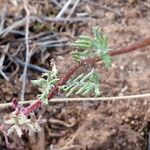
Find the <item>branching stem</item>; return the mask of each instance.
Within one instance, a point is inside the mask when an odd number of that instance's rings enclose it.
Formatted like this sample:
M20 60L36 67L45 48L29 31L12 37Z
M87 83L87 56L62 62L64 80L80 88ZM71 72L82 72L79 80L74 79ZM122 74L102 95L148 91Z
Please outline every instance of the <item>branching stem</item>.
M81 61L77 64L73 65L66 73L66 74L61 77L60 78L60 79L53 89L51 91L48 96L49 101L57 94L59 90L59 86L65 85L66 83L77 70L81 67L87 65L89 65L97 63L97 62L101 60L100 59L99 57L95 57L93 58L89 58ZM126 47L121 48L117 50L110 51L109 54L111 56L119 55L122 54L138 50L139 49L150 45L150 37L147 38L139 41L138 41ZM22 111L24 115L29 115L29 113L34 111L42 105L42 101L38 99L38 100L34 102L34 103L27 107L22 110L24 111Z

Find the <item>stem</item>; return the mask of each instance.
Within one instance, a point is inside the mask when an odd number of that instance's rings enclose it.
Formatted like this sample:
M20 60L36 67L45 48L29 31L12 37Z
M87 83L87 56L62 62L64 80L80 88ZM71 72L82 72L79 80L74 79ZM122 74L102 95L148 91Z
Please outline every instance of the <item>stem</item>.
M28 7L28 0L24 0L24 8L26 12L26 18L25 33L25 38L26 52L25 64L23 73L22 86L21 96L21 100L24 101L25 92L26 88L26 81L27 73L28 65L30 61L30 57L29 42L28 38L29 36L29 31L30 17L30 13Z
M71 77L80 67L91 64L94 64L101 60L99 57L93 57L95 58L90 58L83 60L82 59L79 63L72 66L65 75L63 75L55 86L49 94L48 96L49 102L59 91L59 86L61 86L65 84L66 84L66 83ZM119 55L122 54L138 50L140 48L142 48L150 45L150 37L147 38L139 41L138 41L133 44L129 45L128 47L124 47L117 50L110 51L109 54L111 56ZM40 100L35 101L34 103L27 107L22 110L24 111L22 111L24 115L29 115L29 113L34 111L42 105L42 101Z
M107 97L100 97L94 98L96 97L80 98L54 98L49 102L52 103L68 102L70 101L71 102L75 102L90 101L101 101L116 100L128 100L133 99L138 100L138 98L148 98L150 97L150 93L144 93L144 94L128 95L123 96ZM12 106L12 103L3 103L1 104L0 105L0 111L3 112L1 111L6 111L6 109L10 109L8 108ZM29 100L27 101L21 101L17 103L20 105L25 105L29 104L28 105L36 101L37 100Z
M147 38L146 38L142 40L138 41L133 44L130 45L126 47L121 48L117 50L110 51L109 55L111 56L118 55L130 52L137 50L137 49L145 47L150 45L150 37L149 37Z

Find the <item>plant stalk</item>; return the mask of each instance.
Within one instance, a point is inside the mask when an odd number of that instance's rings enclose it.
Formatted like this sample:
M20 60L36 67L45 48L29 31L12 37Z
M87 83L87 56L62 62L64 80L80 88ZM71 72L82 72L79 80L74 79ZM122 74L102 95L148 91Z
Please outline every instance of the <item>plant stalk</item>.
M73 65L66 73L66 74L61 77L60 78L60 79L55 86L51 91L48 96L48 100L50 101L59 91L59 87L66 84L66 83L77 70L81 67L87 65L91 65L96 63L100 61L101 59L99 57L95 57L93 58L89 58L82 60L77 64ZM117 50L113 50L109 52L109 55L112 56L123 54L138 50L141 48L145 47L150 45L150 37L149 37L147 38L146 38L142 40L136 42L126 47L121 48ZM23 109L22 112L25 115L29 115L29 113L34 111L42 105L42 101L39 99L32 104Z

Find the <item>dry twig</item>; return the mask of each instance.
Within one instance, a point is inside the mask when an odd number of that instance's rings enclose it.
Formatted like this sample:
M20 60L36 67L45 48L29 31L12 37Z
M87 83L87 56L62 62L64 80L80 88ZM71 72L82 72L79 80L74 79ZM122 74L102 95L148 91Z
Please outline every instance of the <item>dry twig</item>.
M29 63L30 59L29 44L28 42L29 30L30 13L28 7L28 0L24 0L24 8L26 12L26 19L25 34L25 38L26 52L26 60L24 69L23 73L22 82L23 80L22 89L21 96L21 100L24 100L24 97L26 85L26 81L27 71L27 67Z
M75 124L75 122L69 123L67 123L63 121L56 119L54 119L50 118L49 121L50 124L55 124L53 125L61 126L66 128L70 128L74 126Z
M41 16L38 18L44 21L51 22L66 22L66 21L70 23L82 22L86 22L90 20L93 20L89 17L72 17L68 18L60 17L62 18L57 18L49 17Z
M64 6L61 10L56 17L56 19L61 18L62 15L63 17L63 15L68 8L70 4L71 4L73 0L68 0Z
M80 1L81 0L76 0L74 3L74 4L68 16L67 15L67 19L69 19L71 17L75 10L77 6Z
M2 53L2 55L0 59L0 73L5 79L5 80L9 81L9 79L3 71L3 65L5 58L5 56L9 49L9 44L7 44L5 50L4 48L4 53Z
M25 25L25 23L27 19L27 17L26 17L21 20L15 22L11 25L2 31L0 34L1 35L4 37L10 32L14 29L18 28Z
M51 0L52 2L60 8L62 8L62 5L56 0Z
M1 14L0 21L0 35L3 29L6 17L7 9L8 4L6 3L4 3L4 6Z
M92 97L84 98L55 98L50 101L50 103L53 103L58 102L56 103L65 102L75 102L90 101L108 101L115 100L113 101L120 100L130 100L134 99L138 100L140 98L146 98L150 97L150 93L146 93L144 94L132 95L124 96L108 97L90 98ZM0 110L5 109L13 105L11 104L13 103L2 103L4 104L0 104ZM37 100L28 100L30 101L27 101L17 102L21 105L25 105L34 103Z

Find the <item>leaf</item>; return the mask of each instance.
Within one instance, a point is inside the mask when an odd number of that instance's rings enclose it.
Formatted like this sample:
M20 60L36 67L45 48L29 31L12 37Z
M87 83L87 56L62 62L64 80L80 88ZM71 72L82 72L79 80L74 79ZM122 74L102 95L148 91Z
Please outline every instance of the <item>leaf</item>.
M46 80L41 78L37 80L31 80L32 84L38 86L42 87L44 84L45 86Z
M32 132L37 132L37 131L33 124L29 123L25 125L29 127L29 130L32 130Z
M10 135L14 132L16 131L17 135L20 137L21 137L23 133L22 132L22 131L19 126L15 124L16 125L13 125L7 132L8 137Z
M50 87L53 87L55 83L60 79L56 78L54 79L49 82L48 83Z
M96 85L95 86L95 90L94 90L96 97L100 96L101 92L100 91L99 84L98 84Z
M86 49L87 49L91 47L89 43L85 43L78 42L71 44L77 48Z
M42 130L42 129L38 123L36 121L34 127L35 125L35 128L38 132Z
M14 124L9 130L8 128L7 135L8 136L9 136L15 131Z
M66 95L67 97L71 95L75 90L78 86L76 85L73 87L72 87Z
M58 73L58 71L56 65L54 61L54 59L52 59L51 62L52 66L52 70L51 73L52 77L56 78Z
M85 89L86 91L87 84L86 83L74 94L81 94Z
M42 100L44 104L48 104L48 100L47 95L48 95L47 91L45 92L40 95L40 99Z
M18 125L14 125L14 127L19 137L21 137L23 133L22 132L22 131Z
M83 92L82 96L83 94L83 96L87 94L91 91L92 91L94 86L93 85L92 83L88 83L90 84L85 88L87 89Z
M76 48L87 49L91 48L92 44L92 41L90 37L88 36L80 36L79 39L76 40L72 45L76 47Z
M49 92L54 86L59 79L57 76L58 72L56 66L54 62L54 60L51 61L52 69L52 70L48 72L43 74L40 79L36 80L32 80L32 82L33 84L38 86L40 87L39 90L41 93L42 94L38 94L38 97L46 104L48 104L48 99L47 97Z
M89 73L82 78L81 82L83 82L89 78L94 72L94 67Z
M65 85L60 87L60 89L61 89L66 92L70 90L74 85L75 84L71 84L69 85Z
M26 116L22 115L19 115L18 118L16 118L18 122L19 125L22 125L30 122L30 118L29 120Z
M100 30L98 26L94 27L93 26L92 30L95 37L96 38L98 39L101 35Z
M104 55L103 54L102 59L104 62L106 67L109 67L107 68L111 67L112 64L112 60L110 56L108 55Z
M10 118L12 119L9 119L5 121L4 122L4 123L9 124L15 124L16 122L14 118Z
M88 36L82 35L78 37L81 38L79 39L86 41L91 41L91 38Z
M79 51L77 51L71 53L76 61L81 61L79 60L83 59L94 56L95 55L92 50L87 49L81 52Z
M83 73L81 74L74 79L73 82L76 82L80 80L84 75Z
M93 40L92 43L93 47L101 51L102 50L102 46L99 40L97 39Z
M94 87L98 84L99 86L99 74L95 72L94 68L92 68L91 71L86 74L82 73L72 80L69 80L67 84L68 85L62 86L59 88L61 89L65 92L67 92L66 96L68 97L69 96L72 94L78 94L85 95L91 92L95 91L96 96L100 95L100 91L99 91L98 87Z

